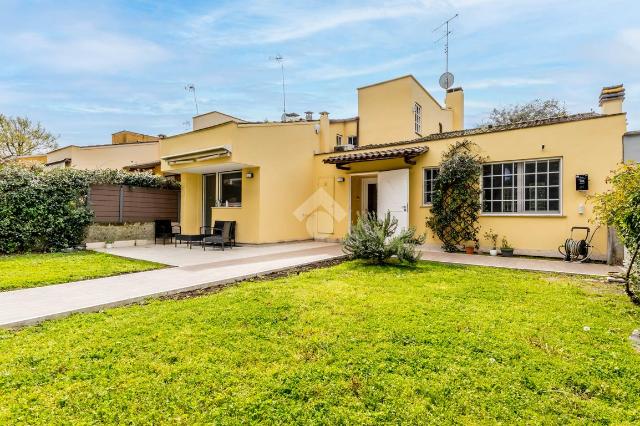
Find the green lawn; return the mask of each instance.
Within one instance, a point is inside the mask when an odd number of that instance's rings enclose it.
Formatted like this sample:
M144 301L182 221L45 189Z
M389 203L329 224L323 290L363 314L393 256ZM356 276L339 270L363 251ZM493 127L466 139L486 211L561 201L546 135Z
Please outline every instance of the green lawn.
M66 253L32 254L8 256L0 256L0 291L10 290L48 285L133 272L162 268L164 265L144 261L128 259L107 254L89 251Z
M640 421L640 353L633 351L627 336L640 325L640 312L616 286L582 278L477 267L453 266L423 262L414 270L397 267L379 267L350 263L272 281L248 282L209 295L181 300L166 300L70 317L14 332L0 331L0 424L89 423L175 424L256 422L265 423L453 423L636 423Z

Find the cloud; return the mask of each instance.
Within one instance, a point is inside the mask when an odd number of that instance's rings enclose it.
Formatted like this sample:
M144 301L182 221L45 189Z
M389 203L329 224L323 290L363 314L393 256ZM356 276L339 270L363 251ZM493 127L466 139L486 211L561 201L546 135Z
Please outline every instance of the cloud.
M9 45L11 51L21 57L23 61L42 66L52 70L64 72L90 72L113 73L125 70L139 69L164 60L168 57L167 51L156 43L130 36L100 32L80 31L73 34L66 34L55 36L44 33L23 32L11 37Z
M504 77L506 78L485 79L462 84L465 89L478 89L503 88L507 87L511 88L516 87L522 87L544 85L550 85L555 84L555 81L550 79L522 78L516 77Z
M382 3L374 6L351 8L324 8L325 12L320 12L318 8L308 7L296 8L291 3L262 7L258 4L243 3L240 11L232 7L227 8L223 11L219 9L207 14L193 18L182 35L206 43L213 43L219 45L246 45L279 43L306 38L322 32L357 23L396 19L424 14L428 12L424 3L415 1L398 1ZM234 19L234 26L224 25L230 19Z

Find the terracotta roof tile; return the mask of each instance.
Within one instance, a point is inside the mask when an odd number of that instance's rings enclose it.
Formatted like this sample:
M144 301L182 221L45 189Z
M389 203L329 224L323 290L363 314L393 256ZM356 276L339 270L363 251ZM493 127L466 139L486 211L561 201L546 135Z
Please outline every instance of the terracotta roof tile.
M428 147L412 147L408 148L404 148L364 152L356 152L338 155L327 158L323 160L324 163L333 164L346 164L350 163L388 159L400 158L411 159L428 151Z

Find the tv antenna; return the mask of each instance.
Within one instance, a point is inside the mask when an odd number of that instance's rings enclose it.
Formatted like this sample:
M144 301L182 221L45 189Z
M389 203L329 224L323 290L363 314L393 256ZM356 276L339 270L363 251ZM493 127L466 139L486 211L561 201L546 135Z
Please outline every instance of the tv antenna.
M199 113L197 100L196 95L196 88L194 84L188 84L185 86L185 90L193 93L194 102L196 111L196 115L200 114Z
M446 90L450 88L453 84L454 80L453 74L449 72L448 67L449 60L448 56L449 52L449 37L452 33L449 28L449 23L460 15L456 13L453 17L445 21L439 26L432 31L435 32L439 30L444 27L445 31L444 35L434 42L435 43L445 40L444 46L445 60L445 72L440 76L439 83L442 88Z
M284 58L282 55L278 54L275 56L269 57L269 60L275 61L276 63L280 64L281 68L282 80L282 85L283 105L283 120L285 119L286 111L286 95L285 86L284 63Z

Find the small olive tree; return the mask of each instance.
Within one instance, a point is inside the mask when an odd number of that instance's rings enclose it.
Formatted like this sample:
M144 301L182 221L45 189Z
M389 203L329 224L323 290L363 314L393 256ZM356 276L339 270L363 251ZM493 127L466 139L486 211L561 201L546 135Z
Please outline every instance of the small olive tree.
M481 190L479 184L483 159L475 151L476 145L468 140L463 140L452 145L443 155L439 172L434 181L431 216L427 218L426 224L442 242L442 248L448 252L458 251L461 245L468 241L478 242L477 236L480 229L478 223Z
M358 217L357 223L343 241L343 251L353 258L366 260L379 264L385 264L394 256L401 262L415 264L421 256L417 246L424 243L424 235L415 236L415 228L402 229L397 232L398 220L387 211L383 219L379 219L372 213Z

